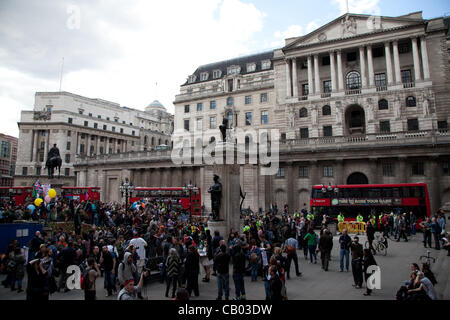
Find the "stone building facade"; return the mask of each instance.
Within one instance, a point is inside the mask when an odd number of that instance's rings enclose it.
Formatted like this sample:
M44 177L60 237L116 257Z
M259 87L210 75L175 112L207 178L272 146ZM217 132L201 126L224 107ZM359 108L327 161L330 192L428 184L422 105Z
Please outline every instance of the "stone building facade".
M270 52L238 58L199 67L182 86L175 100L174 130L186 130L193 135L200 132L203 146L220 136L218 128L225 116L232 128L253 129L278 129L280 136L280 169L275 176L260 175L260 165L241 165L241 186L246 195L244 207L268 209L274 202L280 207L287 203L291 209L299 209L309 203L312 185L321 184L393 183L424 182L428 184L432 211L450 201L450 134L448 127L450 112L450 87L448 33L448 26L443 18L424 20L419 12L399 17L376 17L354 14L345 14L305 36L287 39L284 47ZM191 181L202 188L202 200L208 211L210 202L207 190L212 181L213 168L205 165L173 165L169 153L142 152L135 154L120 154L109 158L81 159L76 168L81 171L79 183L102 178L106 191L103 196L105 200L118 199L118 183L127 176L134 179L133 184L141 186L181 186Z
M44 171L49 149L55 144L59 148L62 160L61 177L59 183L68 186L74 186L76 181L75 171L73 166L78 156L83 155L90 157L97 155L106 155L155 149L159 145L171 145L170 135L173 128L173 117L157 100L150 104L144 111L133 109L111 102L99 99L92 99L66 92L37 92L35 96L35 105L33 111L22 111L19 127L19 142L15 181L15 186L30 186L38 179L46 182L47 170Z
M0 154L0 186L13 186L13 178L15 169L15 165L17 160L18 138L3 134L0 133L0 147L1 145Z

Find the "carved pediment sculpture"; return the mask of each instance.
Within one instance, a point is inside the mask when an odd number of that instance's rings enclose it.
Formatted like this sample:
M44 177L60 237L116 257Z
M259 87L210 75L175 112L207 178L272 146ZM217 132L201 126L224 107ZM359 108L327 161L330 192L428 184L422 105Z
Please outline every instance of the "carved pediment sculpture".
M45 111L34 111L33 118L35 120L45 120L43 121L51 120L51 112Z

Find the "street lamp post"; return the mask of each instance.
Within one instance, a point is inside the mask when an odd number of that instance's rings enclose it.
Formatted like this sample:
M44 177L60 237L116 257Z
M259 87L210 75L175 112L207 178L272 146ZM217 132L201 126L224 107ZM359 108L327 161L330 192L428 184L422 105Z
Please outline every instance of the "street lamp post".
M128 212L128 198L132 195L132 191L133 193L135 187L129 181L127 177L126 180L126 181L122 183L119 187L122 197L125 196L125 200L126 204L125 211L127 215Z
M189 193L189 215L190 223L192 223L192 192L194 191L198 191L198 187L196 185L192 185L192 184L191 180L187 186L185 185L183 188L184 191L188 191Z

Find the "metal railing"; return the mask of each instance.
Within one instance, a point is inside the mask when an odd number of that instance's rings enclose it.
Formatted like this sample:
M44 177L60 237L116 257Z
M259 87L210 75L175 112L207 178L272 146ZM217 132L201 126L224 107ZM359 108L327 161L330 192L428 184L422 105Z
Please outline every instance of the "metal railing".
M350 89L352 90L347 90L345 91L346 95L356 95L361 94L361 89Z
M406 82L404 83L403 84L403 88L413 88L415 87L415 83L413 82Z

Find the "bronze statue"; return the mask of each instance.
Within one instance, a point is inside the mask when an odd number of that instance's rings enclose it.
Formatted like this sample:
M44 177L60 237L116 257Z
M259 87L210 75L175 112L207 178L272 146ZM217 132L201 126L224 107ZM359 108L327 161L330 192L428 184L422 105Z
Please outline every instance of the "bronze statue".
M49 151L47 156L46 167L48 170L48 176L49 178L53 178L55 168L58 168L58 178L60 175L60 171L62 163L62 158L61 160L59 149L58 149L56 144L54 144L52 148Z
M210 187L208 191L211 195L211 206L212 210L213 220L216 221L219 219L222 191L222 185L219 181L219 177L218 175L214 175L214 182Z
M222 138L223 142L226 142L226 132L228 128L228 118L224 117L223 120L222 125L219 126L220 132L221 130Z

